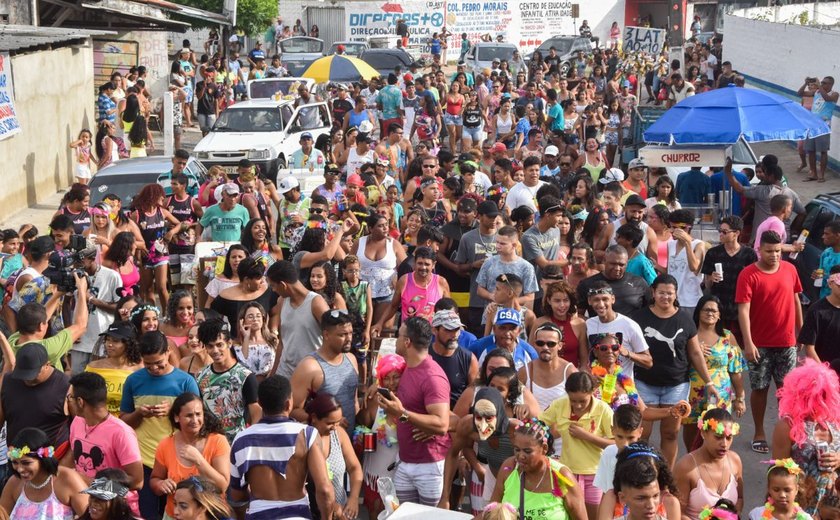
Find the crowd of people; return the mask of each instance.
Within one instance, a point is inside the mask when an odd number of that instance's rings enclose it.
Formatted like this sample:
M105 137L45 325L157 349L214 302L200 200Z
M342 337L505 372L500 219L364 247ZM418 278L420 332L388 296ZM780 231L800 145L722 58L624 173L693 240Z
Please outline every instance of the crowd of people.
M804 208L771 154L748 172L688 170L675 179L635 158L622 171L618 154L643 85L651 96L662 86L676 103L694 86L713 88L735 80L730 65L713 62L717 42L688 50L687 59L703 56L699 77L685 80L660 60L594 49L561 78L555 51L522 67L500 62L481 74L397 71L382 79L328 89L334 124L328 139L302 133L299 159L324 164L324 183L306 193L295 176L281 174L276 185L246 159L234 176L215 166L203 180L185 170L190 153L178 149L169 170L127 202L108 192L94 206L83 174L67 194L44 234L31 226L2 232L3 315L0 456L5 481L0 510L14 519L202 519L358 518L362 503L371 519L403 502L470 511L479 518L622 519L836 519L840 509L834 483L840 463L840 386L834 341L840 329L840 223L826 223L819 269L812 273L823 297L804 311L794 257ZM750 448L768 458L766 505L745 511L744 465L732 445L748 403L755 426ZM711 246L691 233L700 219L691 209L724 186L734 189L733 213L718 221L719 244ZM779 414L764 431L770 385L778 388ZM119 110L102 101L102 122L111 125ZM213 258L195 258L200 243L215 242ZM143 107L139 79L131 93ZM91 147L90 133L71 146ZM658 425L659 446L648 443Z

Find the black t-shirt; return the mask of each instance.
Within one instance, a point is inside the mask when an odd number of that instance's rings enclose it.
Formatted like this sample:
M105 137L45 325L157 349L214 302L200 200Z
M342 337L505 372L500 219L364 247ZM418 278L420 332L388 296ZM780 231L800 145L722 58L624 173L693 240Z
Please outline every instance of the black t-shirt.
M218 88L215 83L208 84L205 89L205 81L201 81L196 84L195 92L197 96L204 89L203 95L197 97L197 110L199 114L208 115L216 115L216 100L220 94Z
M737 304L735 302L735 296L738 274L746 267L757 261L757 254L753 249L742 245L737 253L731 256L727 253L722 244L711 248L707 251L701 270L702 274L709 275L715 272L715 263L721 263L723 268L723 281L711 284L710 292L721 300L721 320L738 320Z
M840 336L840 308L834 306L825 298L824 298L811 305L805 316L803 326L798 337L798 342L807 345L814 345L817 354L822 361L830 363L840 357L840 349L837 345L837 340Z
M636 379L653 386L666 387L676 386L689 380L689 362L687 350L688 340L697 334L696 326L687 311L681 310L669 318L660 318L653 313L648 306L629 316L640 326L653 358L653 367L647 370L636 365L634 371Z
M54 369L49 378L41 384L30 386L23 381L8 377L3 379L0 397L6 421L8 442L10 445L21 430L28 427L37 428L45 432L52 445L57 446L69 439L69 419L64 411L65 398L69 387L69 378L64 372Z
M333 114L334 119L340 123L343 123L344 118L347 113L353 109L353 105L349 100L345 99L335 99L332 104L332 108Z
M609 280L601 272L580 282L577 291L577 307L584 312L589 311L589 316L595 316L588 305L588 292L595 282L604 281L608 283L614 292L615 298L614 311L628 316L648 304L650 291L649 286L643 278L626 272L624 277L618 280Z
M477 224L477 219L473 227L465 228L461 226L457 219L446 224L440 228L442 233L450 239L450 249L442 253L454 262L460 241L464 234L474 229ZM450 287L450 292L456 292L460 293L469 292L470 288L470 281L469 277L460 275L444 266L440 261L436 263L435 271L442 276L447 279Z
M446 357L435 352L434 348L430 347L429 353L436 363L442 368L448 379L450 384L450 406L453 408L463 392L470 383L469 376L469 371L472 361L473 355L469 350L459 347L454 352L452 356Z
M478 128L481 124L481 113L480 109L465 109L463 112L463 126L470 128Z

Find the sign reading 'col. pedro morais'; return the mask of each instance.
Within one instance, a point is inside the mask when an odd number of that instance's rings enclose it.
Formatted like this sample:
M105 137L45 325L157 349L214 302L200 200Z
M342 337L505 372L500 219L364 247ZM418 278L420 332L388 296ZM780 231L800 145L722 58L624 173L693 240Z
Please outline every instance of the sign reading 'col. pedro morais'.
M726 157L732 157L731 146L645 146L639 150L639 156L643 159L646 166L653 167L721 166L725 164Z

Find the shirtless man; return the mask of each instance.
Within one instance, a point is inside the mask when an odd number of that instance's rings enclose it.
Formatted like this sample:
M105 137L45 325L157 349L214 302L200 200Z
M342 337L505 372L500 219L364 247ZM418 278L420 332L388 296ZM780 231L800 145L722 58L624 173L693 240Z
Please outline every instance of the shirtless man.
M293 402L290 381L281 376L275 375L262 381L259 386L258 401L264 413L260 422L237 434L231 447L231 497L239 519L264 518L283 518L296 519L311 518L308 498L304 487L307 475L312 479L317 493L316 499L320 512L330 511L327 518L343 519L342 509L335 501L333 487L328 476L326 461L317 431L313 427L292 421L289 416L293 408ZM272 442L271 450L265 443L269 438ZM288 441L294 437L294 444Z

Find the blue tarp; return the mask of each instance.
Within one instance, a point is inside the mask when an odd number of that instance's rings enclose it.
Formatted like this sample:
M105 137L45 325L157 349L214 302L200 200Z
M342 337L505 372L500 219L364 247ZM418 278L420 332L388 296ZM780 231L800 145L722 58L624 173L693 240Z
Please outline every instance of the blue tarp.
M691 96L676 104L644 132L644 140L649 143L680 144L734 144L742 135L747 142L755 142L785 140L798 140L830 133L830 128L821 118L805 109L800 105L782 96L760 90L730 86Z

